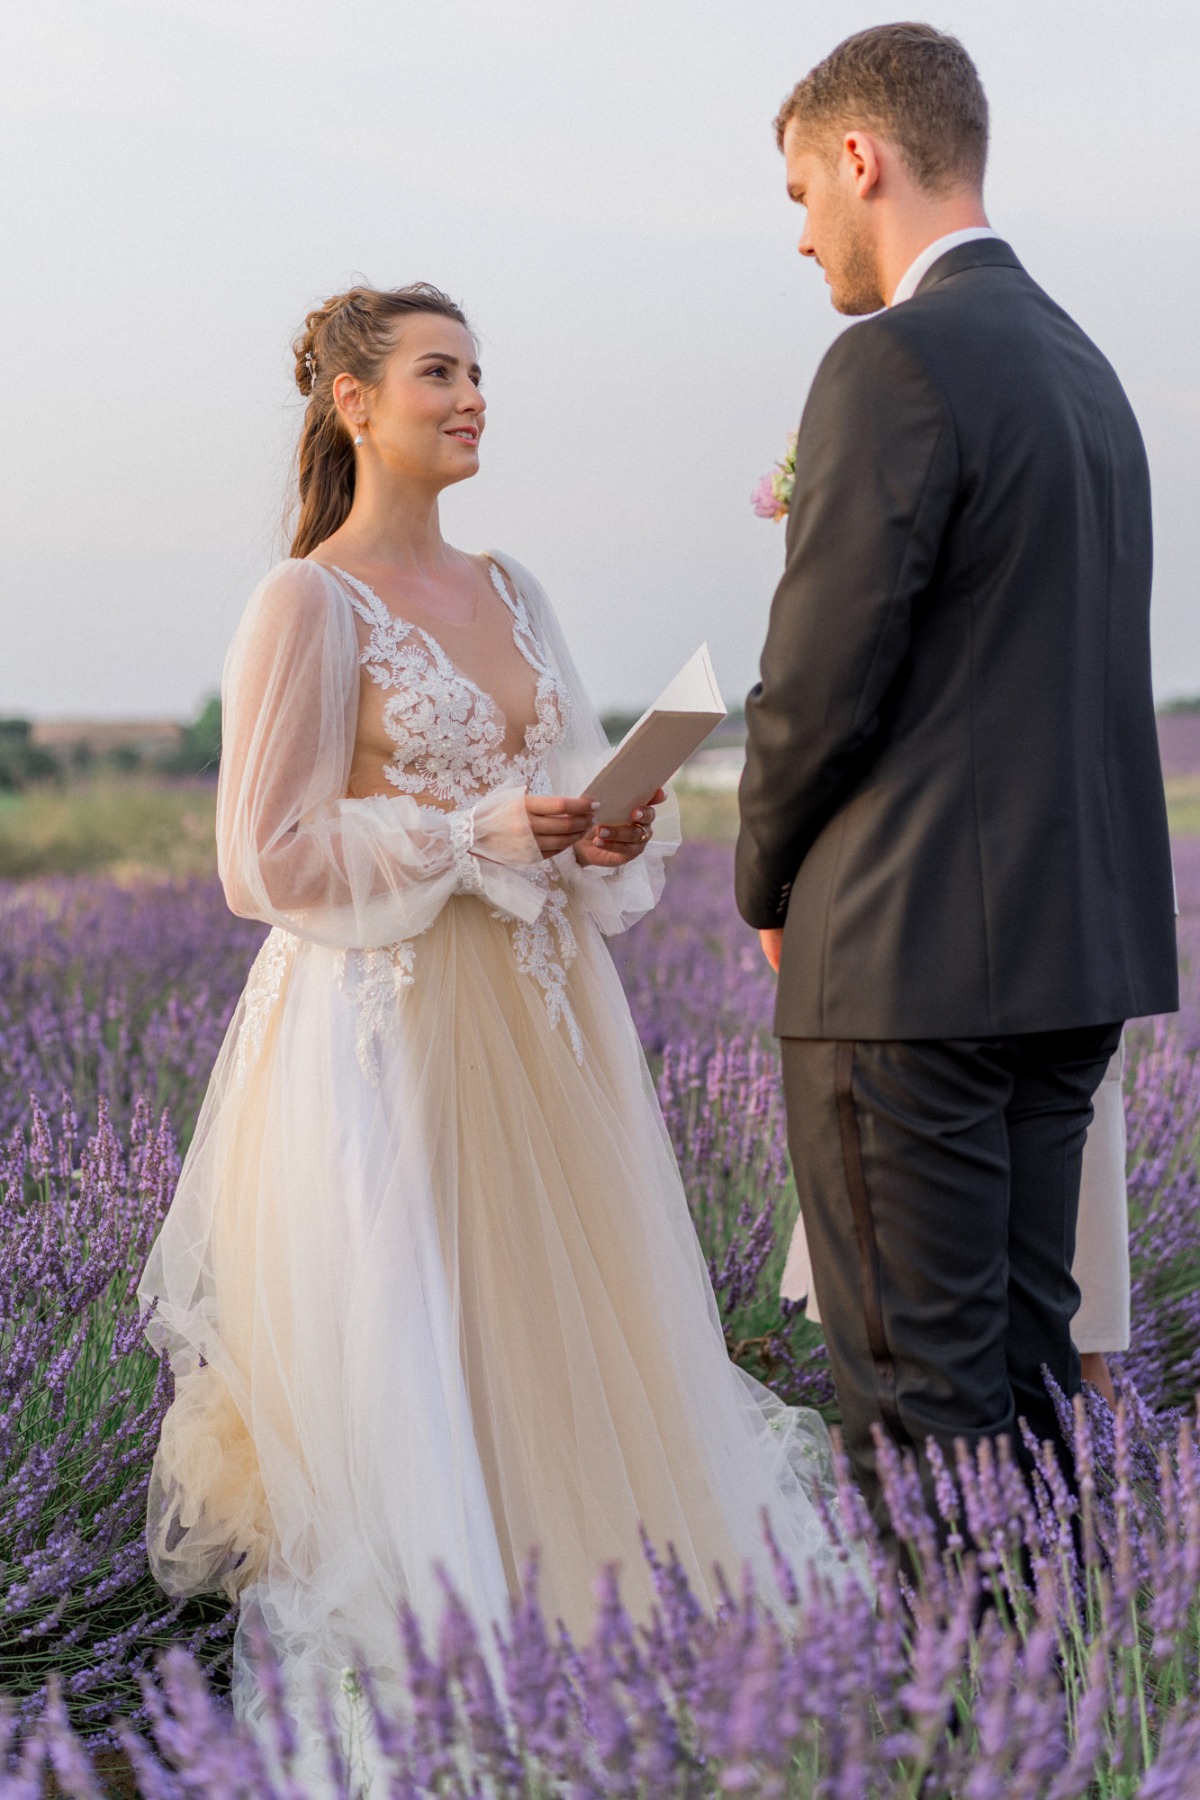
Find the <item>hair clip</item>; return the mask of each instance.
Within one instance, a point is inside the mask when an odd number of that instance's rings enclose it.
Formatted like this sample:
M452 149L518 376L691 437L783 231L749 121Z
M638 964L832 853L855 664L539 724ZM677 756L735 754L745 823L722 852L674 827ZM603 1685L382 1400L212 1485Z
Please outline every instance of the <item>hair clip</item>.
M305 366L310 380L310 388L315 388L317 369L316 358L311 350L305 350L304 357Z

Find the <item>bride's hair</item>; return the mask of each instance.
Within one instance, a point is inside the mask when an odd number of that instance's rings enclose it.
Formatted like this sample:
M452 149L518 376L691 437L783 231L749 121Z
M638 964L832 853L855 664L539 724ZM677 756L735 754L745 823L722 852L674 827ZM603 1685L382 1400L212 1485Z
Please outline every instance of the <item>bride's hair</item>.
M308 401L298 452L299 513L290 550L291 557L304 557L341 525L350 511L355 489L355 457L351 435L333 400L333 382L340 373L352 374L367 388L377 384L396 340L396 325L414 314L438 314L470 328L462 309L442 291L427 283L415 283L388 291L357 285L308 313L304 329L294 342L296 384Z

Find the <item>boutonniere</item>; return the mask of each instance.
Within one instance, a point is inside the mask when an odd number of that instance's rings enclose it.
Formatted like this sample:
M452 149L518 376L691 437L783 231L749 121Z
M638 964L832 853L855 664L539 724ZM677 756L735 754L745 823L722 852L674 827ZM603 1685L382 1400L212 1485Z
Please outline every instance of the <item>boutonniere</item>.
M789 435L785 454L770 473L761 478L752 494L752 506L757 516L777 521L787 516L793 495L795 478L797 431L793 430Z

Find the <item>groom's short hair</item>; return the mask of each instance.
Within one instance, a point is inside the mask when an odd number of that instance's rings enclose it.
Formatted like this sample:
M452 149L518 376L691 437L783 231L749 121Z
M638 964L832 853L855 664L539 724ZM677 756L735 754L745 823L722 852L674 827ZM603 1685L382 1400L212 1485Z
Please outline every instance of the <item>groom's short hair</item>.
M897 23L866 29L847 38L801 80L788 97L774 122L779 147L792 120L817 150L825 149L833 135L857 127L875 130L898 148L919 185L937 193L967 182L982 184L988 148L988 105L977 70L959 40L922 23Z

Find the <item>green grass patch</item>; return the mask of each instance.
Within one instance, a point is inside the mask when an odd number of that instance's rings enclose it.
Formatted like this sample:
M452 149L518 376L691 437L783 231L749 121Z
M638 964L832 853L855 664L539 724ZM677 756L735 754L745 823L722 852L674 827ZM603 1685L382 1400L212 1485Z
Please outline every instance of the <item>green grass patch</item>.
M61 787L44 784L21 793L0 793L0 878L19 879L51 875L152 873L179 876L215 874L215 787L210 783L170 781L143 775L105 775ZM737 793L683 788L678 797L686 839L732 844L738 833ZM1200 836L1200 774L1173 778L1165 783L1171 834L1182 837Z
M1200 774L1190 774L1169 779L1165 783L1170 831L1173 836L1182 837L1200 836Z
M684 787L678 791L678 797L684 836L689 841L700 840L731 844L735 842L738 834L738 805L736 791L709 791Z
M66 786L41 785L20 793L0 795L0 877L15 879L52 875L161 873L176 876L215 873L215 787L210 783L171 782L144 776L106 776Z
M685 838L730 843L736 841L738 826L737 792L711 792L684 788L679 795ZM1200 836L1200 773L1170 778L1165 783L1170 830L1173 836L1186 837Z

